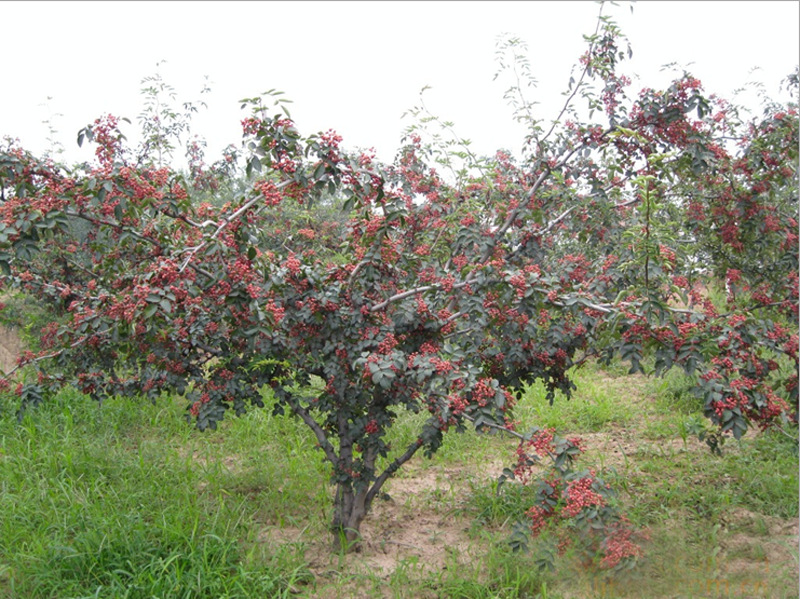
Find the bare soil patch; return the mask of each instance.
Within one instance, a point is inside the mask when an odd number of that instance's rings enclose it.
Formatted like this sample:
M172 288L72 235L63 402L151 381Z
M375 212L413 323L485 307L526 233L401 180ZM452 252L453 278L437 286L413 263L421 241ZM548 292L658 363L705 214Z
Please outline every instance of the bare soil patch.
M4 325L0 325L0 370L6 373L17 366L17 361L24 348L16 329Z
M457 502L468 493L468 480L475 472L470 467L416 468L412 465L400 477L390 480L385 487L388 497L376 500L369 515L361 527L363 541L358 551L343 555L332 550L331 535L326 531L312 530L295 527L267 527L259 535L259 541L270 544L303 543L309 568L319 583L314 596L327 597L325 586L335 584L341 594L343 578L358 577L359 573L367 573L387 582L399 568L407 567L420 574L436 572L469 561L479 559L484 549L469 536L470 521L456 513ZM375 597L375 589L362 589L356 584L347 590L347 597Z
M771 570L778 571L792 566L797 569L797 549L800 532L800 524L797 519L787 519L758 514L743 508L735 508L725 517L726 527L739 531L725 536L720 544L724 554L724 572L729 575L746 573L752 575L763 575Z

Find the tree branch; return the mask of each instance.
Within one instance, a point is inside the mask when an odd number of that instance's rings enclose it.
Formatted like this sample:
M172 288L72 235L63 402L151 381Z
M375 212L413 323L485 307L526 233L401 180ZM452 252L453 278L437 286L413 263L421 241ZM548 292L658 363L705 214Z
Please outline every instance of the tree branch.
M352 285L356 275L360 270L370 262L366 260L362 260L355 266L353 270L350 274L348 278L348 286Z
M314 433L320 446L324 452L329 462L335 467L337 463L338 457L335 450L320 426L307 410L305 409L287 393L287 402L291 410L300 417L303 421Z
M79 346L87 342L89 338L108 334L106 332L83 336L68 346L57 351L49 354L37 356L37 357L19 364L7 373L3 373L3 378L7 379L13 375L18 370L24 366L42 361L48 359L57 357L66 351ZM99 315L97 315L88 320L93 320L99 317Z
M262 199L260 195L248 201L227 217L222 222L213 233L202 242L196 246L184 249L184 251L189 253L177 272L183 272L188 265L194 255L211 241L217 238L218 236L228 225ZM275 185L276 189L281 189L293 182L290 178Z
M423 446L420 442L415 441L409 445L406 451L392 462L375 481L368 492L366 498L366 505L369 506L386 481Z
M370 308L370 312L374 312L382 309L392 303L423 292L435 289L441 288L442 284L433 284L415 288L410 290L398 293L375 305ZM470 275L467 279L459 283L453 285L452 289L460 289L474 282L476 279Z
M80 211L65 209L64 214L75 218L79 218L96 225L105 225L120 230L124 231L141 240L157 247L162 248L161 244L157 241L143 235L132 228L115 221L111 221L99 218L91 217Z

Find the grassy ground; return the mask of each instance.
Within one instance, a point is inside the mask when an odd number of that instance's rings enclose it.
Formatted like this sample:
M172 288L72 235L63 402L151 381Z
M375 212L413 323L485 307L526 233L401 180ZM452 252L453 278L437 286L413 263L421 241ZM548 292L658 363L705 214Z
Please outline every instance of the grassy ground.
M524 493L510 484L498 495L495 478L512 461L513 442L494 435L453 434L433 460L416 459L387 484L388 499L377 503L363 530L366 542L363 553L343 555L331 551L328 531L331 497L326 468L303 424L259 410L224 422L218 431L200 434L184 423L182 404L166 399L156 405L125 400L108 401L100 407L76 393L64 393L17 424L12 405L0 399L0 598L68 598L433 597L652 598L798 597L798 458L795 444L780 433L750 434L740 443L728 442L719 458L688 433L702 419L681 375L655 381L591 367L578 373L579 392L573 400L548 404L539 388L530 389L517 412L524 425L554 426L562 433L583 436L587 442L586 465L606 471L634 524L646 534L645 557L637 568L609 580L568 553L556 559L556 572L538 572L536 542L528 555L512 554L506 543L511 527L526 508ZM415 418L405 416L394 431L396 446L415 437Z

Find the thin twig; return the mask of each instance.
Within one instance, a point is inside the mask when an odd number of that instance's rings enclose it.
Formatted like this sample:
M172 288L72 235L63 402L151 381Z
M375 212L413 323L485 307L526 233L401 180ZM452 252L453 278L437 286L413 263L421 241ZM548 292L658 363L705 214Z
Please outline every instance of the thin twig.
M87 335L79 339L68 346L57 351L49 354L38 356L37 357L19 364L7 373L3 373L3 378L7 379L13 375L16 371L25 366L39 362L43 360L54 358L59 356L66 351L70 349L73 349L87 342L89 338L101 335L107 333L97 333L92 335ZM93 320L99 316L96 316L89 320Z
M565 102L556 119L553 121L550 129L541 140L540 143L542 143L552 134L560 120L569 107L578 91L581 87L590 67L592 52L595 46L595 42L592 42L587 53L588 58L586 65L585 65L578 81L575 85L575 88ZM601 5L594 34L596 37L600 28L603 5Z

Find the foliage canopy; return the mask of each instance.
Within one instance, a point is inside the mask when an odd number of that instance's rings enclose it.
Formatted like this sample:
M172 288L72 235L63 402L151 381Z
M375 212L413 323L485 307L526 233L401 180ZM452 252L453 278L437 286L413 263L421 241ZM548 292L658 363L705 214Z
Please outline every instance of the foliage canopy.
M767 105L760 119L743 122L733 104L705 94L699 81L686 72L665 89L628 94L629 79L618 73L623 38L612 21L602 16L570 84L563 112L551 124L535 119L519 85L508 95L528 133L524 154L477 157L464 144L427 143L422 135L435 121L421 108L393 164L380 164L368 153L346 151L334 131L304 137L284 110L277 91L244 101L245 173L236 174L232 152L209 170L199 160L183 175L162 164L168 133L147 121L150 142L136 155L126 149L117 117L104 116L79 134L96 144L96 163L67 168L11 145L0 150L0 261L4 283L66 308L66 318L43 329L41 351L22 360L35 374L15 386L23 409L69 384L98 399L112 394L155 398L166 392L182 395L198 428L214 428L229 409L240 415L270 387L278 407L303 420L315 435L336 483L334 531L355 542L361 522L384 482L419 450L435 453L446 431L471 426L514 430L513 409L526 384L541 379L551 395L573 391L570 370L588 359L622 357L637 372L652 355L656 374L677 366L697 375L697 391L716 430L706 436L714 449L726 435L741 436L750 427L797 421L798 309L797 216L798 115L796 106ZM560 509L572 516L589 513L620 523L618 515L597 513L607 502L596 479L570 471L581 444L538 429L521 437L517 477L546 456L566 482L544 486L533 524ZM401 410L431 414L409 447L391 448L383 437ZM298 222L297 209L320 205L341 208L341 217ZM609 562L636 556L619 533L617 546L605 545ZM708 291L721 283L725 288L725 308L712 303ZM504 46L518 56L517 42Z

